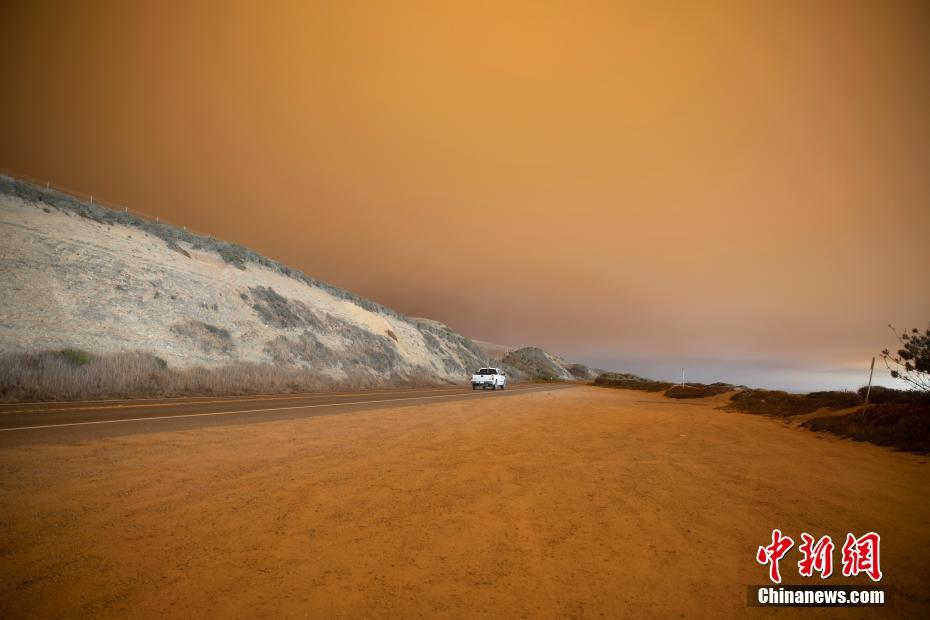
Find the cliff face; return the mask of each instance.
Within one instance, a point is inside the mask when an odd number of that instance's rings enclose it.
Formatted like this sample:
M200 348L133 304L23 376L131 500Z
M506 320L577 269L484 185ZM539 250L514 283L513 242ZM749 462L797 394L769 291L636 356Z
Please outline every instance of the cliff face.
M97 353L144 351L163 359L170 367L217 366L245 362L308 369L337 381L353 377L387 381L412 377L438 381L461 381L483 361L481 351L468 339L445 328L422 321L414 321L380 305L314 279L238 246L76 200L70 197L0 176L0 281L0 353L23 353L71 348Z

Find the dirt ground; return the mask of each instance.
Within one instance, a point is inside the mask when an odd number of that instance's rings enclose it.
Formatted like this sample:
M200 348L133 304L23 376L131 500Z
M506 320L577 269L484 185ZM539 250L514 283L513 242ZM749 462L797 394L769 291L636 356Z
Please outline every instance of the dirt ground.
M40 445L0 450L0 616L364 617L794 617L926 617L930 611L930 538L927 457L904 454L789 427L775 420L714 409L718 402L682 402L640 392L581 387L572 389L376 410L295 420L121 437L68 445ZM766 571L753 557L777 526L798 541L801 532L831 535L841 546L846 532L882 534L883 583L896 587L894 608L858 610L748 608L745 585L766 583ZM796 546L781 564L787 582L798 583ZM828 584L851 583L835 575Z

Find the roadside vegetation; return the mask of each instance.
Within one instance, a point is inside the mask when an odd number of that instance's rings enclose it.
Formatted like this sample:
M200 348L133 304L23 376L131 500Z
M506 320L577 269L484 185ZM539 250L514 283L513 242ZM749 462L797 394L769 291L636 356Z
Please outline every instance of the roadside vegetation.
M155 398L185 396L262 394L354 390L385 386L408 387L437 384L426 373L384 378L363 371L351 378L337 380L306 368L268 364L235 363L217 367L170 368L165 361L149 353L129 352L95 355L75 348L37 353L0 355L0 402L108 399L113 398Z
M893 447L907 451L930 452L930 398L925 397L921 403L906 399L900 402L886 402L867 406L847 415L813 418L803 424L814 431L824 431L861 441L868 441L877 445Z
M672 387L673 384L669 382L657 381L626 373L603 373L594 380L594 384L599 386L623 389L637 390L651 392L659 392L667 390Z
M682 385L669 382L649 379L627 373L601 373L594 381L594 385L623 389L636 390L650 392L663 392L666 397L678 399L703 398L726 393L736 389L733 385L724 383L704 384L698 383Z
M603 373L595 379L594 385L651 392L662 392L669 398L703 398L736 390L724 408L731 411L768 416L787 420L808 418L800 425L816 432L829 432L840 436L907 451L930 452L930 393L917 390L898 390L880 386L873 387L869 395L869 405L865 406L866 387L855 392L843 391L822 391L805 394L794 394L778 390L741 389L726 383L679 385L647 379L626 373Z
M733 385L719 382L710 385L702 384L697 384L675 385L664 392L665 396L672 398L680 399L703 398L723 394L732 391L736 389Z
M808 394L796 394L775 390L747 389L734 394L730 402L729 409L746 413L766 415L776 417L786 417L811 413L819 409L843 409L858 406L864 403L863 398L854 392L830 391L813 392Z

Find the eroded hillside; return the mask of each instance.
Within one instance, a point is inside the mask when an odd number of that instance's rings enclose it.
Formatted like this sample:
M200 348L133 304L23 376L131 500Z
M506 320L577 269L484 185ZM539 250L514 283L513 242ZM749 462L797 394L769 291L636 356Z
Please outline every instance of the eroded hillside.
M312 278L239 246L79 201L68 196L0 176L0 257L4 295L0 299L0 353L28 353L47 350L75 349L96 354L136 351L150 353L174 368L251 363L304 368L337 381L355 377L384 382L415 377L422 380L459 381L482 360L482 354L470 340L445 328L411 320L382 306Z

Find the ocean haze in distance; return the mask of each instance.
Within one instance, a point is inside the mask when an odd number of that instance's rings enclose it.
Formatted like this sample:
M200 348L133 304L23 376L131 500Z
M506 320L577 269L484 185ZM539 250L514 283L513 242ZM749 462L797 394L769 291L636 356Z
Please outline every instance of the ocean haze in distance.
M868 380L868 360L896 342L887 325L924 328L930 315L926 268L930 261L930 79L930 6L923 2L703 3L497 3L485 7L411 3L280 3L266 8L242 3L79 3L7 3L0 11L0 67L10 87L0 102L0 168L46 180L234 242L407 314L440 320L465 335L493 342L530 344L596 366L674 380L686 366L686 378L801 390L858 387ZM890 381L879 361L877 380Z
M693 359L687 360L677 366L672 361L652 360L595 359L588 362L606 367L620 367L639 375L679 383L682 378L681 372L684 367L686 383L712 383L720 381L756 388L774 389L800 393L823 390L855 390L868 384L870 359L866 359L862 368L827 368L809 367L787 368L762 362L740 363L712 359L706 360ZM872 384L902 389L906 387L901 381L892 379L881 361L877 360Z

